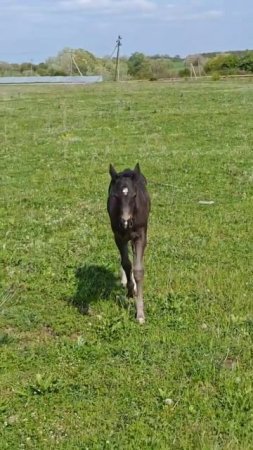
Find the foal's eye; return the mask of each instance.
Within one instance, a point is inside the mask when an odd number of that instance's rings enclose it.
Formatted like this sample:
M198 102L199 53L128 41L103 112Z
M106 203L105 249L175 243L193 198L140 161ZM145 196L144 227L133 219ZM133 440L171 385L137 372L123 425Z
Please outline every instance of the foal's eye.
M134 193L133 196L133 198L136 198L136 195L138 194Z

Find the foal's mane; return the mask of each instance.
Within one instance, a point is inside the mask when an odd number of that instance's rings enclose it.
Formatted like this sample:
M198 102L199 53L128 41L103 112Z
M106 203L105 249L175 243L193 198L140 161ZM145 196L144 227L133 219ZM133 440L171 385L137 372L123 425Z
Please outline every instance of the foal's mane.
M128 168L126 169L122 172L121 172L117 175L120 177L126 177L131 178L133 176L135 172L132 170Z
M124 178L124 177L133 179L133 181L137 182L137 185L146 185L147 183L147 181L145 177L142 173L136 173L136 171L128 168L118 174L119 179L120 178Z

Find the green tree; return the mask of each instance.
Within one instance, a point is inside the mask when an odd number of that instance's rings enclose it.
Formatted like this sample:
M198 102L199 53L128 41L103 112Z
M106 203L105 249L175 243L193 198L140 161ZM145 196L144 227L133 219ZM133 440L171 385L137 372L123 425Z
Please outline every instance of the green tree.
M47 64L43 62L37 65L36 70L37 74L41 76L45 76L49 75L49 69Z
M248 51L247 53L240 58L238 65L240 70L247 72L253 72L253 52Z
M220 54L210 59L209 59L205 65L205 71L208 73L212 72L227 73L233 73L238 67L240 57L235 54Z
M157 79L165 78L169 78L171 73L170 74L170 70L172 67L171 61L169 59L159 58L155 58L150 60L151 68L152 78Z
M98 68L100 67L99 59L95 57L92 53L82 49L75 49L65 48L57 54L56 57L50 58L45 62L49 68L50 74L67 75L80 75L80 71L84 75L88 75L99 74Z
M142 53L136 52L132 54L128 61L128 73L135 78L140 79L147 79L151 77L152 77L152 71L151 64L150 60Z

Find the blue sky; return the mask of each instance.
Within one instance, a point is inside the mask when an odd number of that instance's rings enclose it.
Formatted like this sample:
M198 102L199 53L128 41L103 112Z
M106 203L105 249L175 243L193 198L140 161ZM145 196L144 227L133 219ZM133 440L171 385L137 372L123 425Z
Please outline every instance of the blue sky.
M29 61L40 62L53 55L65 47L87 49L98 56L109 55L113 49L118 33L123 36L122 54L129 55L136 50L147 54L164 53L172 55L179 54L183 56L194 53L212 51L220 51L253 48L253 0L117 0L0 0L1 33L0 38L0 60L12 62Z

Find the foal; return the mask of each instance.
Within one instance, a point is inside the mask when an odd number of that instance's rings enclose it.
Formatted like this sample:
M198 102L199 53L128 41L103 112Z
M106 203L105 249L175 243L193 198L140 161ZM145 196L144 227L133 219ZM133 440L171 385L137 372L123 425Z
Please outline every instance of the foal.
M126 285L129 297L136 296L136 314L137 320L141 325L145 320L143 298L143 281L144 275L143 260L144 252L147 240L147 227L150 208L150 198L146 188L147 180L141 172L139 164L137 164L134 170L126 169L118 174L111 164L109 170L111 178L108 195L107 208L110 218L112 230L114 234L115 241L121 255L122 275L122 284ZM128 242L131 241L133 253L133 272L131 262L128 256Z

